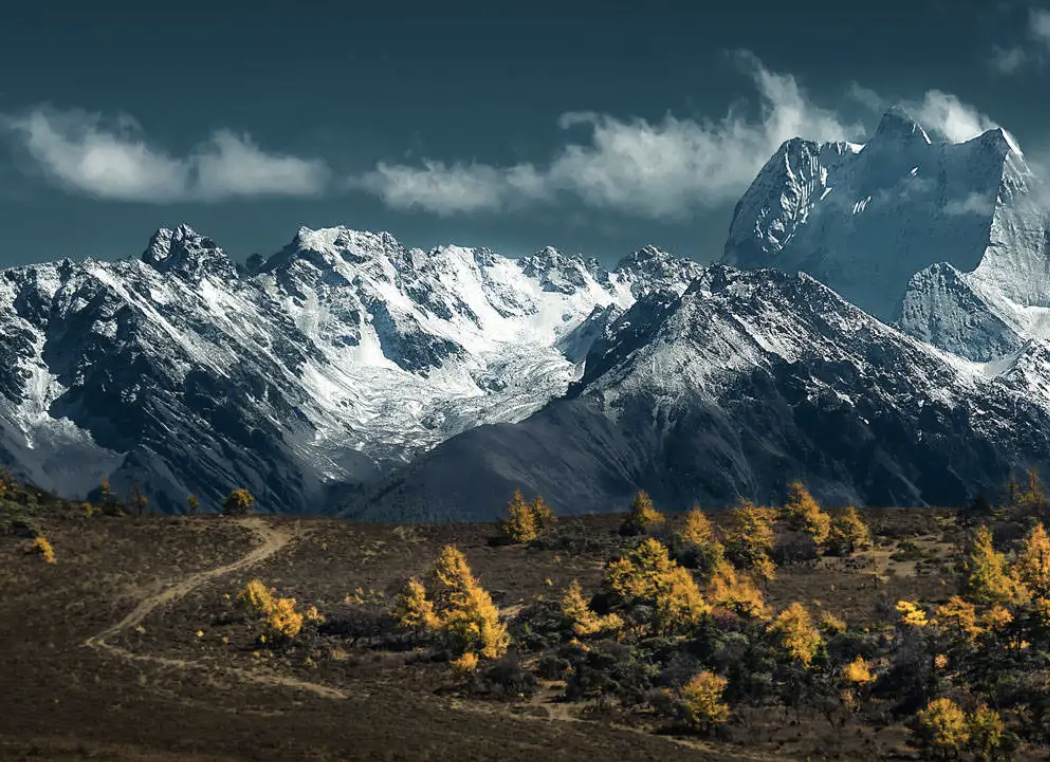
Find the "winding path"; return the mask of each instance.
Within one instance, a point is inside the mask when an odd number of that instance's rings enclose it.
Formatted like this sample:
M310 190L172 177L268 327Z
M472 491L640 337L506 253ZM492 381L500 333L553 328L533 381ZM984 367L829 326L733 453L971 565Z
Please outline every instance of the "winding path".
M107 640L139 624L150 614L161 607L176 602L215 578L261 563L301 536L298 531L292 532L268 524L260 518L241 519L241 523L261 540L260 544L240 559L224 566L191 575L173 584L156 594L145 598L122 620L84 642L83 646L108 653L131 662L146 662L179 669L190 668L224 672L258 684L283 686L307 691L327 699L347 699L346 693L324 685L276 675L263 675L241 668L210 665L188 660L136 654L119 646L111 644Z

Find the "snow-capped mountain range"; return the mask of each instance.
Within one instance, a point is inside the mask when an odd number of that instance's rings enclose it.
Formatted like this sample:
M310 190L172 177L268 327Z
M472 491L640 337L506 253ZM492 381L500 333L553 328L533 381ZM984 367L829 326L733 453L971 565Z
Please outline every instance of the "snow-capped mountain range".
M515 261L486 250L444 246L428 252L403 247L392 236L341 229L301 230L289 245L270 258L239 269L214 242L185 226L156 232L142 256L115 262L63 262L9 269L0 274L0 322L4 362L0 370L0 458L35 483L71 495L85 494L106 475L118 492L138 481L167 510L177 510L191 492L212 506L233 486L249 486L264 508L316 512L330 503L329 488L348 489L456 434L480 424L520 421L566 390L587 350L591 327L609 321L642 294L655 289L681 289L702 268L647 247L608 272L596 263L548 249Z
M156 232L143 255L115 262L60 262L0 271L0 459L26 478L70 496L84 495L106 475L119 492L137 481L163 510L180 511L191 492L213 510L232 487L248 486L266 511L321 512L394 521L494 517L515 487L539 492L564 513L619 508L634 490L645 487L671 508L730 502L740 496L774 500L788 479L804 478L824 500L882 504L947 504L999 483L1010 470L1050 460L1050 223L1040 182L1007 132L996 129L961 145L937 142L903 111L893 109L864 146L790 140L772 157L737 206L721 264L705 267L647 246L611 268L549 248L516 261L482 248L407 249L388 233L304 229L279 253L236 266L214 242L186 227Z

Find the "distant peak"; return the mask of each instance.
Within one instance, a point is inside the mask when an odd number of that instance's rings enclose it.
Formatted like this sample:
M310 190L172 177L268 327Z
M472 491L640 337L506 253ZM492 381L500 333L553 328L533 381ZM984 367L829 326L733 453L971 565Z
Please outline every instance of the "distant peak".
M150 239L148 247L141 257L143 262L162 272L176 271L186 275L198 276L206 271L225 277L230 277L235 271L234 265L222 249L210 238L203 236L187 225L181 224L174 229L162 228L157 230Z
M1006 130L1000 127L995 127L979 136L976 140L991 145L998 147L1004 154L1012 152L1023 158L1023 153L1015 138Z
M927 144L931 143L929 136L916 119L903 107L898 104L888 109L883 115L873 137L873 140L884 139L906 139L917 137Z

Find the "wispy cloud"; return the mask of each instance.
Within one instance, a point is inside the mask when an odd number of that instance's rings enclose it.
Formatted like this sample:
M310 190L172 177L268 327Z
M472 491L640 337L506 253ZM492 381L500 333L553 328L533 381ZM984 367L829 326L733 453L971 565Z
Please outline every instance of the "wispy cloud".
M656 122L587 112L564 114L558 122L562 130L585 129L589 140L565 144L544 167L526 163L505 167L424 160L420 165L380 164L372 171L350 179L350 185L381 197L387 205L400 209L418 209L441 215L501 209L533 201L550 201L562 194L571 194L592 207L615 210L651 218L682 217L695 208L712 207L736 200L780 143L799 134L815 140L842 140L858 136L863 131L856 125L843 123L835 113L815 105L792 75L772 72L750 53L738 53L736 58L753 83L759 96L759 117L749 118L742 107L733 107L720 120L699 122L669 115Z
M931 90L926 93L921 101L905 104L916 119L929 130L938 133L949 141L957 143L966 141L998 126L994 121L974 107L963 102L955 96L938 90Z
M41 107L23 114L4 117L4 124L26 150L45 177L71 191L104 199L161 203L179 201L213 202L238 197L271 195L302 196L323 192L330 172L323 161L265 152L247 136L220 129L185 156L178 157L149 144L140 126L127 115L107 120L100 115L77 110L63 111Z
M1012 46L1006 47L995 47L989 60L990 66L998 73L1007 75L1014 74L1028 66L1044 66L1050 54L1050 10L1031 8L1028 13L1024 40Z
M938 138L955 143L965 142L999 126L988 116L975 107L962 101L955 95L934 89L926 91L920 99L910 99L898 100L886 98L874 91L853 82L847 93L848 97L874 113L881 113L891 106L899 103L929 132Z

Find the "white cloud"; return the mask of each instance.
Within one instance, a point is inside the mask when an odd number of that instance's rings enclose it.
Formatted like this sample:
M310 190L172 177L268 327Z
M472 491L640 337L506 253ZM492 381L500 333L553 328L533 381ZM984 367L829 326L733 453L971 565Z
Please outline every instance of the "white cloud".
M919 122L927 129L939 133L952 142L963 142L973 138L997 126L991 119L973 107L960 101L956 96L936 90L929 90L920 102L906 104L908 109Z
M1007 48L995 47L989 61L994 70L1002 74L1013 74L1030 65L1041 66L1045 64L1050 50L1050 10L1031 8L1029 12L1026 30L1026 41Z
M990 59L990 63L993 69L1002 74L1012 74L1017 72L1029 62L1029 58L1028 54L1024 48L1019 46L1007 48L995 48Z
M950 201L943 207L946 214L954 216L962 216L972 214L983 216L988 216L993 212L995 199L990 199L983 195L975 192L970 194L963 201L955 200Z
M327 184L328 170L323 161L265 153L249 138L221 129L184 157L175 157L149 144L137 122L124 115L106 123L100 115L79 111L62 112L46 108L38 108L22 115L3 119L7 127L14 132L46 177L70 190L105 199L163 203L179 201L217 201L234 197L269 195L309 195L322 191Z
M1048 51L1050 51L1050 10L1036 9L1032 9L1029 20L1029 36L1036 42L1040 44Z
M543 167L525 163L507 167L426 161L420 166L380 164L372 171L350 180L352 186L372 192L394 208L426 210L441 215L499 209L530 201L552 200L560 193L572 194L591 207L613 209L650 218L679 217L698 207L712 207L735 201L783 141L801 135L814 140L842 140L859 135L860 127L843 124L834 113L815 106L792 76L769 71L752 54L740 53L738 59L754 83L760 97L758 118L749 118L740 107L731 108L721 120L700 122L668 115L656 122L591 113L563 114L558 125L565 130L581 127L588 129L589 141L568 143Z

